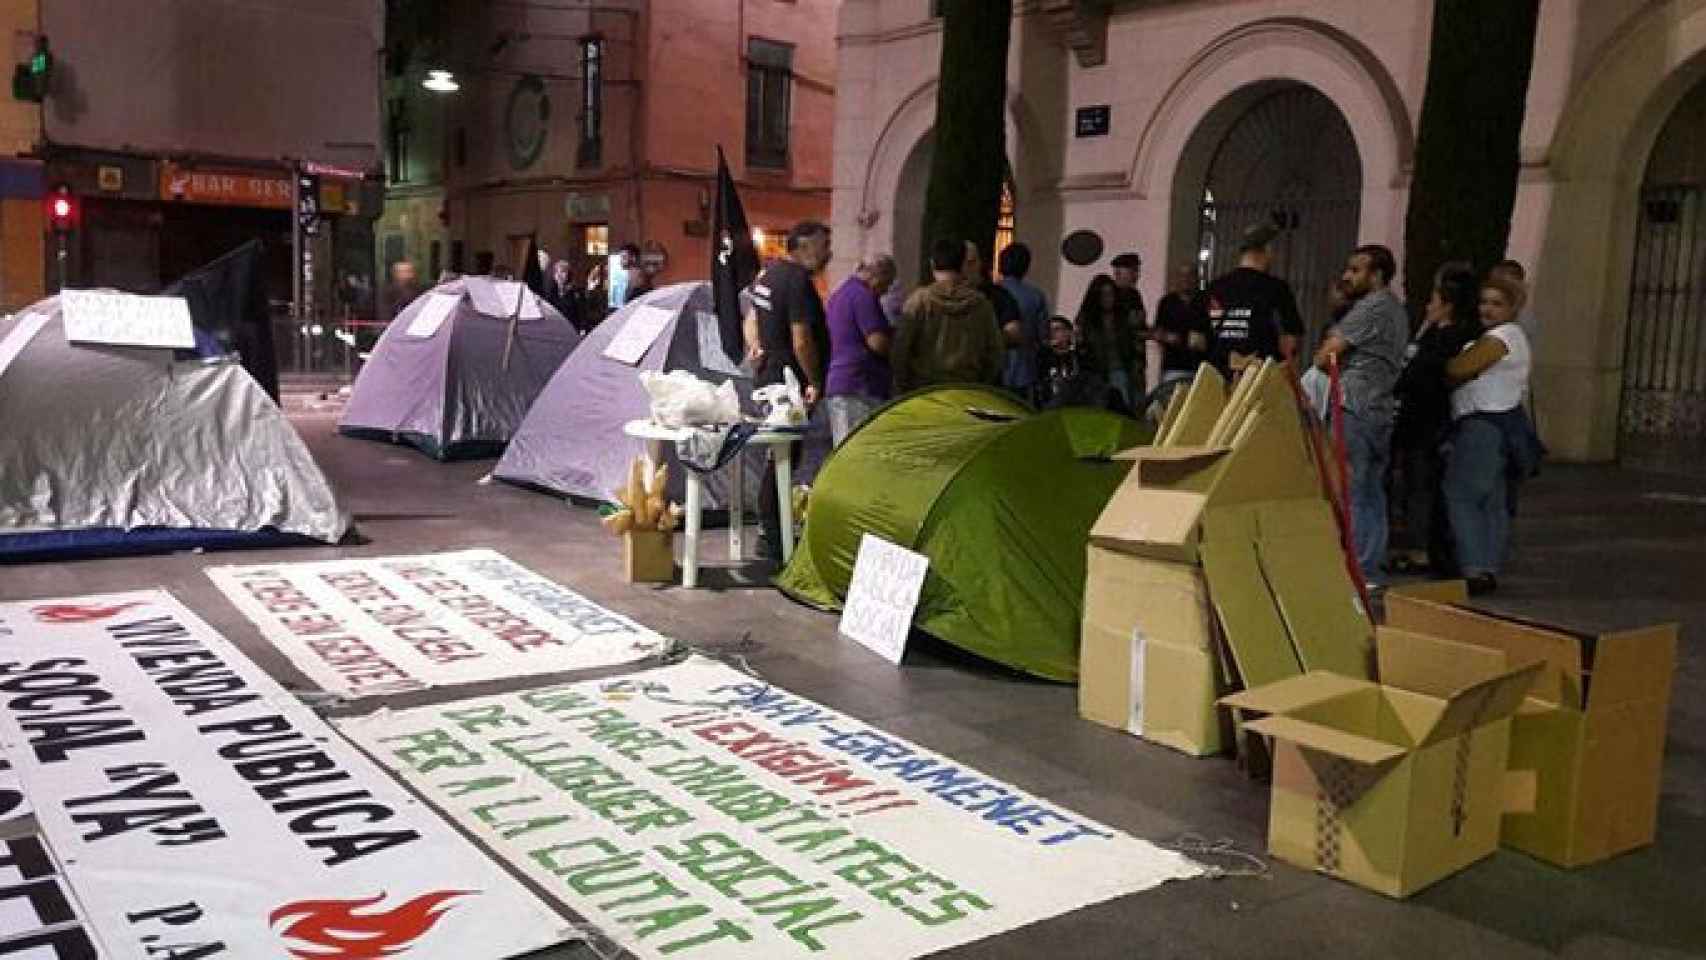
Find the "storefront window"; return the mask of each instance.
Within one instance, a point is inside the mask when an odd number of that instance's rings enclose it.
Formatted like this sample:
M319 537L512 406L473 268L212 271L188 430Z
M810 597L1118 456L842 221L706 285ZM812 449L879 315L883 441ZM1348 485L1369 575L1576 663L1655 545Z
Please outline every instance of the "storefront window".
M588 257L605 258L609 253L609 225L588 225L583 228L585 232L585 243L584 252Z

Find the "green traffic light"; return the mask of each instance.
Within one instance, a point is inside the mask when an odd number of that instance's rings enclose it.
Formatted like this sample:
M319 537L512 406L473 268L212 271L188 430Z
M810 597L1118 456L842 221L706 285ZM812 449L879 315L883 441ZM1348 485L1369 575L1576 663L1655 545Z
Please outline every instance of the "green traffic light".
M30 73L35 76L43 76L49 72L51 61L51 55L44 51L38 51L31 57L29 65Z

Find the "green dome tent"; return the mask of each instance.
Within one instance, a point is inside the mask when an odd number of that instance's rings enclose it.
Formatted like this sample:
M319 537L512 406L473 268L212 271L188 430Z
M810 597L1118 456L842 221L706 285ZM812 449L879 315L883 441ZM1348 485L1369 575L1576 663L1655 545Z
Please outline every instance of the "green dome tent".
M1039 414L1009 394L973 386L947 386L908 395L874 414L824 465L813 487L804 537L777 585L795 600L835 610L845 600L862 535L869 533L928 556L930 565L914 624L944 641L1000 663L1053 680L1076 681L1088 532L1131 466L1108 459L1113 453L1145 443L1150 432L1138 422L1096 409L1064 408Z

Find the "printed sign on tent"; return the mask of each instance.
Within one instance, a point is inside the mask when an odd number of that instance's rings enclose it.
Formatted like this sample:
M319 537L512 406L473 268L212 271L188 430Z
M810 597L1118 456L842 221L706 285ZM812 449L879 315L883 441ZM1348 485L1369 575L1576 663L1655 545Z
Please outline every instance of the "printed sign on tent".
M635 366L640 362L664 329L675 317L674 311L653 306L648 303L631 308L621 328L612 338L603 352L604 356L630 366Z
M408 336L420 338L432 338L452 314L461 301L461 296L444 294L434 292L427 294L406 330Z
M543 315L536 297L519 281L500 281L478 276L465 278L464 286L476 310L488 316L508 318L516 315L519 299L520 319L530 320L541 319Z
M927 557L867 533L862 536L840 624L840 632L897 666L902 662L913 618L930 563Z
M509 957L561 941L562 919L397 784L168 593L158 590L0 605L0 737L37 809L38 821L107 956L129 960L159 960L161 945L220 945L230 957Z
M590 682L335 721L341 729L481 839L637 957L710 960L918 956L977 940L1078 908L1202 873L1194 863L713 661L698 659L618 681Z
M73 290L64 290L59 294L65 337L70 342L181 349L195 348L194 330L187 302L182 297L142 296L120 293Z
M490 550L470 550L443 554L211 568L207 572L219 589L320 688L350 698L396 694L434 687L613 666L643 659L666 648L666 638Z

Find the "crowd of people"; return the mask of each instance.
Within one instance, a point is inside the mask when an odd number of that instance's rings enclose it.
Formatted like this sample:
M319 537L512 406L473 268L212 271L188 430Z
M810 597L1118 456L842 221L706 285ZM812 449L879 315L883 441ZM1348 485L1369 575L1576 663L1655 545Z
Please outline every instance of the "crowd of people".
M1466 263L1446 264L1432 280L1426 311L1414 325L1396 289L1396 259L1388 248L1370 244L1353 250L1332 293L1332 321L1310 355L1303 352L1306 325L1293 290L1274 270L1275 227L1263 223L1243 233L1237 267L1204 286L1194 266L1176 271L1152 321L1137 289L1143 260L1135 253L1120 254L1092 280L1074 317L1052 314L1046 293L1029 281L1032 252L1020 242L1001 250L999 283L989 275L987 250L961 238L939 237L929 250L930 280L896 301L897 263L888 255L867 256L824 302L812 280L830 259L830 230L819 222L803 222L788 233L786 257L767 266L752 288L748 352L758 386L781 382L791 369L813 408L822 403L836 447L890 397L936 384L969 383L1003 387L1042 407L1086 405L1157 418L1173 393L1207 363L1229 378L1262 359L1304 365L1298 385L1325 424L1344 465L1352 537L1358 564L1370 586L1379 590L1389 573L1465 577L1476 595L1496 589L1520 483L1536 469L1543 451L1525 405L1533 354L1521 318L1528 297L1522 267L1509 260L1481 274ZM778 518L773 498L763 505L764 549L777 542Z
M612 266L596 261L586 271L584 277L577 278L574 265L565 259L553 259L543 251L539 252L543 298L582 333L589 332L615 310L654 290L657 272L643 261L640 247L632 242L619 247ZM414 263L405 260L392 264L390 282L386 288L384 300L388 318L394 320L423 292ZM514 269L507 264L496 262L493 253L482 252L476 256L473 274L506 281L517 279ZM435 280L438 285L458 280L462 274L445 269Z
M1235 268L1205 284L1193 264L1175 270L1152 319L1138 290L1143 261L1136 252L1121 253L1090 282L1074 316L1051 313L1049 295L1028 279L1034 255L1023 242L1000 250L998 282L991 274L990 251L962 238L939 237L929 248L930 280L907 292L891 255L868 256L825 300L817 285L831 254L830 229L806 220L787 234L786 256L770 262L744 293L746 360L758 387L781 382L792 369L811 408L821 407L836 447L891 397L936 384L969 383L1003 387L1038 407L1091 406L1157 419L1175 391L1207 363L1229 378L1262 359L1302 366L1299 384L1343 457L1355 554L1366 581L1378 589L1388 573L1466 577L1474 594L1496 590L1519 485L1538 465L1543 449L1524 405L1533 355L1521 317L1527 297L1524 269L1508 260L1480 275L1469 263L1447 263L1432 280L1426 309L1415 324L1395 290L1397 266L1391 250L1374 244L1354 249L1331 292L1328 330L1307 356L1302 347L1307 328L1294 291L1274 270L1278 227L1262 223L1243 232ZM637 245L626 244L609 265L595 264L579 284L568 261L555 260L544 275L547 300L583 332L654 287ZM417 293L411 265L398 263L388 295L395 316ZM764 484L762 551L774 552L779 522L773 482ZM482 261L477 270L501 278L514 277L505 266Z

